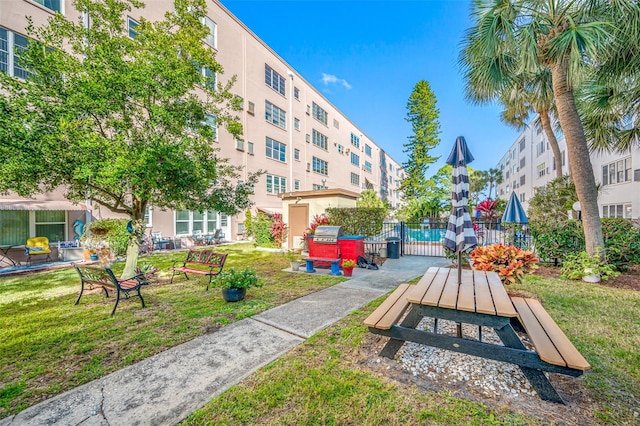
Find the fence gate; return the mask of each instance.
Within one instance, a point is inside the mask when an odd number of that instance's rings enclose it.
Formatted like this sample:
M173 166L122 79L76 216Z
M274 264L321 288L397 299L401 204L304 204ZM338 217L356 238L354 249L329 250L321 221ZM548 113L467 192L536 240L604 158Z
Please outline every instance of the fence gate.
M406 222L384 223L381 234L375 238L385 239L391 237L400 237L400 255L410 255L444 257L445 253L442 242L446 233L448 220L440 219L426 219L422 222ZM480 246L496 243L514 244L522 248L530 248L532 240L525 224L503 224L499 222L488 222L474 221L474 225Z

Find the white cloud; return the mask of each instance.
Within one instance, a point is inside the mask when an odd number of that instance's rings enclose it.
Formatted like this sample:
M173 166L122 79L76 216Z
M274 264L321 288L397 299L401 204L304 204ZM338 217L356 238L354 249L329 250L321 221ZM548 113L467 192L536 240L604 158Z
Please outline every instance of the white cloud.
M341 79L334 75L323 73L322 74L322 81L325 86L327 86L330 84L337 84L341 85L349 91L352 87L345 79Z

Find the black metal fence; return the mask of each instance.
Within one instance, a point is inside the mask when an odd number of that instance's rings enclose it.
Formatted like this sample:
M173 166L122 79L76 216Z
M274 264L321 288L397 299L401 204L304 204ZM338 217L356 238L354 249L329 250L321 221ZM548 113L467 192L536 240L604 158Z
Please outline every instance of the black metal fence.
M385 222L380 234L367 239L382 241L395 237L400 239L400 255L437 256L441 257L445 256L442 242L446 233L448 220L440 219L430 219L419 223L403 222ZM497 243L511 244L524 249L530 249L532 245L532 238L526 224L522 224L479 221L473 221L479 245L487 245Z

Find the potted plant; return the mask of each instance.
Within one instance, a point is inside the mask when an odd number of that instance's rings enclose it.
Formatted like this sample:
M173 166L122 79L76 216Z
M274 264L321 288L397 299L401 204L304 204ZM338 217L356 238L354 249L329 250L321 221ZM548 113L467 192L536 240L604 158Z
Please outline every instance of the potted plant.
M222 295L225 301L232 302L243 300L246 294L248 288L261 286L256 271L251 268L247 267L243 270L238 270L231 268L218 274L212 284L222 289Z
M288 250L285 254L290 263L291 269L293 271L299 271L300 265L300 260L298 257L297 253L296 253L292 250Z
M342 266L343 272L345 276L352 276L353 270L353 269L357 264L355 260L353 259L344 259L342 262Z
M614 278L620 274L614 268L614 267L601 258L599 250L591 257L586 251L575 253L570 253L565 259L561 271L562 278L573 279L581 279L586 282L595 283L605 280L611 277Z

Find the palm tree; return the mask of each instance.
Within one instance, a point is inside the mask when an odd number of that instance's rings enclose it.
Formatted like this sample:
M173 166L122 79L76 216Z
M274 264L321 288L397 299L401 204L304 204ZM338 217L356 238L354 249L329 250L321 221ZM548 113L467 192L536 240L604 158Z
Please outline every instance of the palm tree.
M486 173L486 177L489 185L489 189L488 198L491 199L492 191L495 184L496 190L496 199L497 197L497 186L501 184L503 180L503 174L501 170L496 168L490 168Z
M540 67L537 73L526 73L513 77L510 81L510 86L501 94L500 99L505 108L501 114L502 121L518 129L522 129L530 119L530 112L535 112L539 116L540 124L553 151L556 174L556 178L562 177L562 158L560 148L551 123L550 113L554 113L554 101L550 69Z
M536 74L541 68L550 71L557 115L564 133L578 198L582 207L586 249L591 255L604 248L602 229L597 202L597 189L593 173L586 136L576 105L574 90L579 87L587 69L595 64L617 42L614 38L620 36L618 23L627 19L624 15L607 8L608 2L564 0L495 0L491 1L475 0L472 9L472 18L476 23L465 35L461 60L468 92L486 102L498 100L511 85L514 77L527 73ZM636 9L640 7L632 0L619 0L630 9Z

